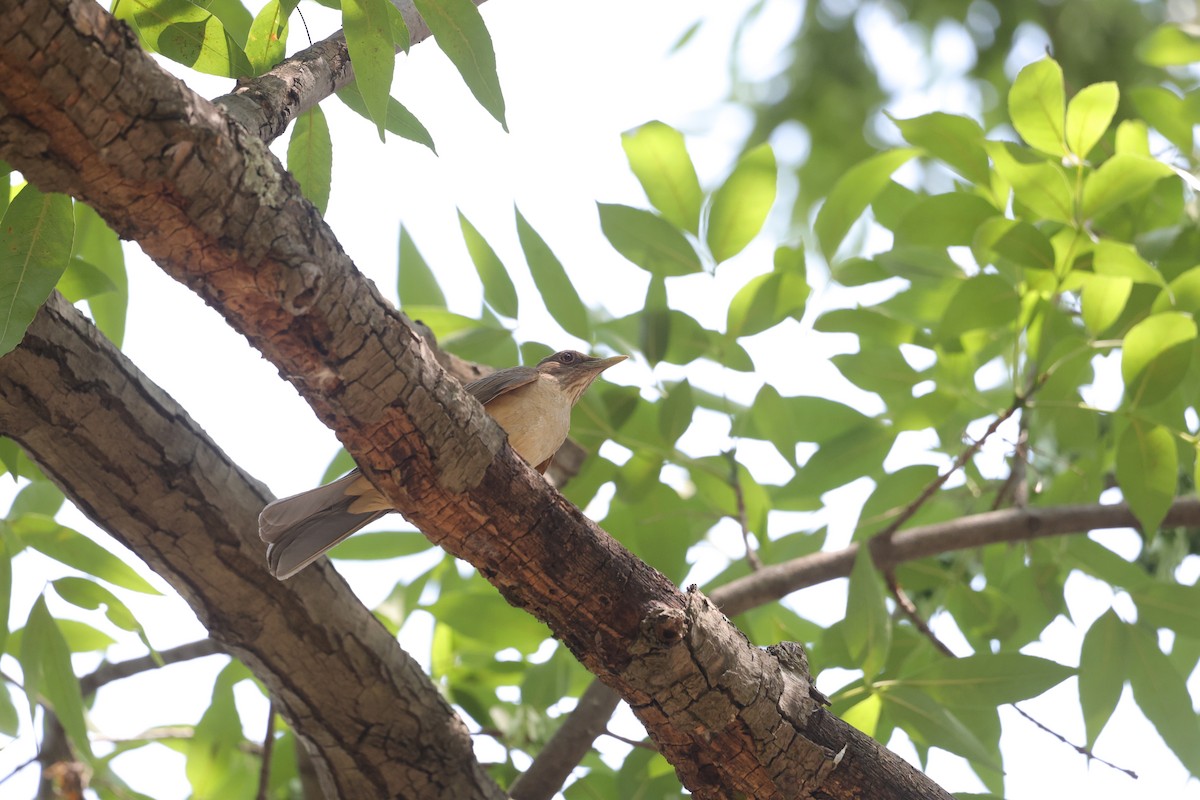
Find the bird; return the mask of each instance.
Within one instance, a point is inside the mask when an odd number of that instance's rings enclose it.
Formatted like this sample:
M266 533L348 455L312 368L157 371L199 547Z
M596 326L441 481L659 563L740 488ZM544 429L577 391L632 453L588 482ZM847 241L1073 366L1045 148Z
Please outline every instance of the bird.
M517 366L499 370L469 383L464 387L507 433L509 442L520 457L544 474L568 435L572 409L600 373L627 358L624 354L601 359L573 350L562 350L541 360L535 367ZM270 572L281 581L292 576L359 529L395 509L358 468L328 484L269 503L259 515L259 537L268 544L267 562Z

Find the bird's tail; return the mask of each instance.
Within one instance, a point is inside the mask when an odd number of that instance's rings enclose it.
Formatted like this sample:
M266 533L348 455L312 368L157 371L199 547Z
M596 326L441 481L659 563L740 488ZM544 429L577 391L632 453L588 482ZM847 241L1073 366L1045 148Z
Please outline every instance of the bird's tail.
M361 492L356 490L356 481L366 481L356 469L336 481L296 495L276 500L265 507L259 517L260 538L268 544L267 559L270 572L281 581L298 572L331 548L370 522L392 510L362 509Z

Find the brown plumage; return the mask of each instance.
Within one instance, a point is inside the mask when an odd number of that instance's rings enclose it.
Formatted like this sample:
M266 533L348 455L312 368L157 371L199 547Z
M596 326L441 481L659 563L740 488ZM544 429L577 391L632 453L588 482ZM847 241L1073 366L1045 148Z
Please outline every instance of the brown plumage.
M495 372L464 386L507 433L513 449L543 474L569 433L571 409L599 374L609 367L627 358L623 355L602 359L567 350L545 358L535 367L518 366ZM357 468L332 483L268 504L259 515L260 537L268 543L267 558L271 573L280 579L290 577L357 530L394 509Z

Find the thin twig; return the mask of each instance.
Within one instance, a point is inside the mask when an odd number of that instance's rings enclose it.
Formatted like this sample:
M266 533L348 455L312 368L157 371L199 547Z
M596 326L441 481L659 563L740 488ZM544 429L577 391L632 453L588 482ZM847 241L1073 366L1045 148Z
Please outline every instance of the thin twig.
M602 734L633 747L647 749L654 752L658 752L658 748L653 743L646 740L636 740L622 736L613 732L606 727Z
M258 791L256 796L257 800L267 800L270 786L271 762L273 752L276 714L274 700L269 703L266 727L262 748Z
M871 538L886 542L940 489L948 479L974 457L998 428L1024 406L1028 396L1017 395L1009 407L994 420L980 438L973 442L958 455L950 468L929 483L915 499L909 503L891 523Z
M26 768L38 762L38 756L34 755L23 763L17 766L5 776L0 779L0 784L2 784Z
M1060 734L1045 725L1027 713L1013 702L1012 707L1025 718L1039 728L1086 757L1125 774L1135 780L1139 778L1138 774L1132 770L1118 766L1095 755L1085 746L1074 744Z
M917 630L925 636L940 652L951 658L957 657L951 649L935 635L912 601L904 591L896 578L894 568L884 569L884 576L890 591L896 600L898 608L907 616Z
M114 663L103 663L93 672L80 678L80 687L85 696L89 695L105 684L170 664L227 652L222 644L211 638L205 638L164 650L148 655Z
M740 527L744 544L746 561L752 573L759 570L764 566L751 541L751 534L748 524L744 494L741 484L739 465L736 459L736 450L731 450L726 452L731 468L730 481L735 495L737 519Z

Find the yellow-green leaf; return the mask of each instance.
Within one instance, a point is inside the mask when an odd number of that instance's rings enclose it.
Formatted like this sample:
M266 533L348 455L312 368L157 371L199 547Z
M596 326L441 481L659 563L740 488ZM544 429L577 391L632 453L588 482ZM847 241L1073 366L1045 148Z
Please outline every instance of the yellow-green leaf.
M1052 156L1061 157L1065 154L1064 121L1065 115L1065 96L1062 71L1057 62L1047 57L1024 67L1018 75L1009 93L1008 102L1009 112L1014 128L1031 147Z
M287 165L299 184L303 193L323 216L327 208L331 189L332 171L332 143L327 122L318 105L296 118L287 150Z
M1067 107L1065 136L1068 148L1081 160L1085 159L1105 133L1115 114L1119 100L1119 91L1116 83L1106 82L1087 86L1073 97Z
M777 169L774 153L768 144L762 144L744 155L721 187L714 193L704 237L716 262L720 263L742 251L760 231L774 202L776 191Z
M1181 382L1190 363L1198 326L1190 314L1174 311L1169 311L1150 316L1133 326L1126 335L1123 343L1121 370L1130 404L1151 404L1162 399Z
M679 228L697 235L703 197L694 166L686 149L683 134L671 127L656 120L622 134L622 144L631 168L653 206L669 221Z
M384 139L391 86L395 62L395 51L388 10L388 0L342 0L342 23L349 53L355 74L355 80L370 119L376 124L380 140Z
M1176 493L1178 462L1175 438L1165 427L1133 419L1120 438L1116 458L1116 476L1122 493L1146 536L1153 536L1166 514Z
M893 173L917 154L917 150L905 149L896 149L877 154L850 169L838 181L828 195L817 216L814 228L826 261L832 263L833 257L851 227L874 199L888 184Z
M74 219L70 197L60 194L43 194L31 184L26 184L12 201L0 223L0 355L7 353L20 344L27 328L65 270L71 253L74 234Z
M492 41L479 10L471 0L414 0L414 5L434 36L437 44L455 66L476 99L507 130L505 115L505 102L501 91Z

